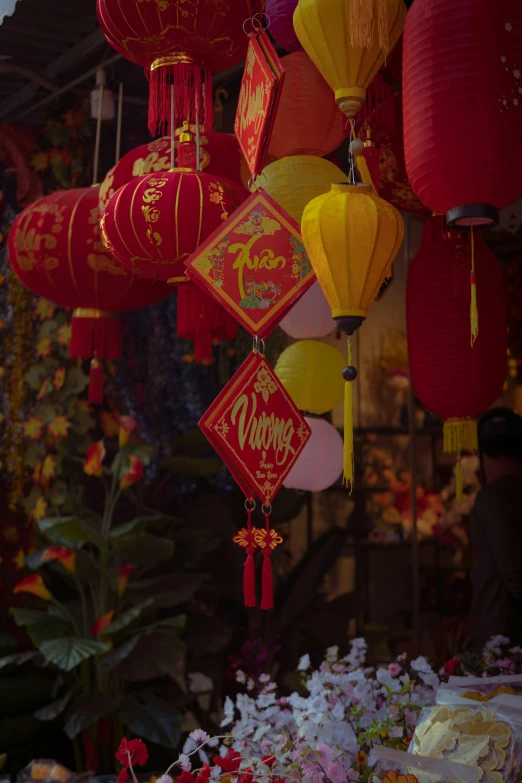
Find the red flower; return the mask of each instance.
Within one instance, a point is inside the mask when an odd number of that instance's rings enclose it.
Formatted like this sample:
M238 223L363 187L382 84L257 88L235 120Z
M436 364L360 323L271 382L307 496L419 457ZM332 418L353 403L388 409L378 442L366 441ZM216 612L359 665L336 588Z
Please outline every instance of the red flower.
M275 754L271 754L262 758L263 763L269 767L271 768L274 764L276 760Z
M115 611L111 610L96 620L91 627L91 632L93 636L97 636L110 626L114 617Z
M210 777L210 772L211 772L209 764L204 764L199 773L196 777L196 783L209 783Z
M68 572L75 573L76 569L76 554L74 550L64 546L54 546L47 549L42 553L41 562L57 561L61 563Z
M444 669L446 674L450 675L454 675L456 670L460 664L459 657L454 657L448 661L445 665Z
M148 751L145 744L140 739L134 739L129 741L123 736L118 750L114 757L127 769L132 765L142 766L148 761Z
M120 598L122 598L125 593L128 581L130 577L134 572L136 570L137 566L130 564L123 564L116 567L115 571L117 576L117 591Z
M183 771L177 776L176 781L176 783L194 783L194 777L191 772Z
M238 783L254 783L253 776L253 772L252 768L247 768L242 775L239 776Z
M130 466L128 472L123 477L120 482L120 488L125 489L137 482L143 477L143 465L140 459L134 455L129 457Z
M217 756L213 758L214 763L221 768L223 772L230 773L238 772L242 758L240 753L231 748L228 751L227 756L223 757Z
M126 783L129 779L129 774L128 769L124 767L125 768L122 768L117 778L117 783Z

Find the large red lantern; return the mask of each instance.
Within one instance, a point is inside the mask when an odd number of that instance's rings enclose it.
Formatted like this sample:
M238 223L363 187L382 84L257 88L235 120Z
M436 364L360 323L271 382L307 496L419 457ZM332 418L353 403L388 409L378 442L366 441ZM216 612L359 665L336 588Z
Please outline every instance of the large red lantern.
M225 179L200 172L174 170L158 174L150 174L136 178L118 190L110 200L102 218L102 232L106 246L117 261L123 266L145 277L174 282L185 277L184 262L214 230L230 216L246 197L247 193L242 186Z
M482 235L476 233L474 239L474 265L477 281L477 300L480 317L480 330L473 346L470 340L470 303L471 237L469 232L447 231L442 216L425 220L420 250L409 267L406 298L408 350L412 385L421 404L444 420L445 451L457 453L477 447L476 419L490 407L501 393L505 379L507 335L504 284L501 263L488 247Z
M25 209L17 218L9 234L9 259L13 271L25 286L35 294L46 298L61 306L74 309L72 321L71 357L112 359L121 358L121 327L116 312L140 308L162 300L171 293L171 288L164 283L141 279L116 263L105 251L101 240L98 201L98 187L57 192L42 198Z
M211 74L236 64L245 56L248 40L242 28L247 14L245 0L146 0L97 0L97 15L104 34L110 45L128 59L144 67L150 79L149 129L153 135L169 132L171 117L171 92L174 96L175 122L186 121L193 123L197 120L207 128L211 128L213 112Z
M100 188L100 208L103 213L109 200L119 188L141 175L166 172L171 170L171 137L164 137L130 150L108 173ZM200 162L201 170L208 174L226 178L240 184L244 184L243 171L244 160L235 135L211 131L201 132L200 141ZM176 153L178 148L178 141L175 141ZM247 172L247 181L250 176ZM175 135L179 137L178 130ZM191 132L195 133L194 127Z
M520 42L522 34L522 3L518 0L497 3L485 0L415 0L406 18L403 48L403 94L405 155L407 172L414 191L424 204L434 212L446 214L450 225L485 225L497 222L499 209L506 207L522 193L522 84L520 68Z

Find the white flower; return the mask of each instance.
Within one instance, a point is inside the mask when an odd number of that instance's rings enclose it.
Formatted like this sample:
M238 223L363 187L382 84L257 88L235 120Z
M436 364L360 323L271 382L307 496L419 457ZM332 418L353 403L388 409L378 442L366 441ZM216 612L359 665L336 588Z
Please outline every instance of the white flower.
M307 653L300 658L297 669L298 668L299 671L305 671L309 669L311 664L310 657Z
M431 668L425 658L420 656L411 662L411 667L414 671L421 672L430 672Z
M401 738L403 735L403 730L401 726L396 726L391 729L391 730L389 734L390 737L395 738Z
M230 724L234 720L235 708L234 703L228 695L225 700L224 709L224 713L222 722L220 726L226 726Z
M156 783L173 783L173 779L168 775L164 774L157 779Z
M506 22L505 25L505 30L509 32L513 31L512 30L512 24L510 22Z
M191 739L198 745L208 743L211 737L202 729L198 728L189 734L189 738Z
M506 62L506 58L505 56L501 56L501 62L505 63Z
M180 767L183 771L190 772L192 768L192 764L188 756L184 753L179 755L176 765Z
M213 691L213 681L207 676L200 672L188 673L189 687L190 691L195 694L207 693Z
M517 69L513 71L513 74L516 80L520 79L521 74L519 70Z

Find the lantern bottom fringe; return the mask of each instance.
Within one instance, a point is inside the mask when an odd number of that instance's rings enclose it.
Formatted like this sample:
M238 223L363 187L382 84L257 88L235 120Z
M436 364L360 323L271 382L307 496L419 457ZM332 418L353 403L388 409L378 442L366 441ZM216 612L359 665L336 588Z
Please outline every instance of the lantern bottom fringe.
M443 434L444 436L444 452L460 454L463 451L470 451L478 449L478 438L477 423L475 419L468 418L466 419L451 419L444 422Z
M269 610L273 608L273 571L271 559L271 552L267 545L263 552L262 583L262 596L260 608L263 610Z
M227 339L234 339L237 335L237 323L234 318L217 303L213 298L193 282L179 284L178 293L177 326L178 334L181 338L194 341L194 360L199 363L210 362L212 358L212 347L215 342L220 342Z
M148 75L150 81L148 127L152 136L171 135L172 101L174 95L174 116L176 125L181 126L184 120L193 125L197 123L202 127L210 129L213 123L212 77L210 71L181 54L162 57L153 63Z
M102 404L104 397L104 376L103 369L99 361L95 358L91 363L89 377L88 398L89 404Z
M121 359L121 324L118 318L108 314L103 314L88 316L75 313L72 318L71 329L70 358L90 358L95 356L101 359Z

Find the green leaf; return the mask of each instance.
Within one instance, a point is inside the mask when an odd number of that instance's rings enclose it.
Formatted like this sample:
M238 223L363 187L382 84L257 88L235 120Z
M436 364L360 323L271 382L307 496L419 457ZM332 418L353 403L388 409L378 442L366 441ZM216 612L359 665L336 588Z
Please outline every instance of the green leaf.
M136 445L129 449L129 453L139 458L146 468L151 462L157 451L157 448L148 444L139 444L141 445Z
M27 631L34 645L40 648L42 643L62 637L67 638L72 637L74 630L69 620L65 620L50 616L47 616L46 620L39 623L32 624L27 626Z
M147 517L142 517L140 518L136 518L114 528L110 531L110 538L115 539L123 537L133 533L145 533L147 522Z
M160 467L165 470L189 478L209 478L217 474L223 466L222 460L216 459L208 459L193 457L175 456L163 460Z
M128 626L140 617L147 608L151 607L154 603L154 599L148 599L115 617L113 621L105 630L100 633L100 637L106 637L110 638Z
M257 296L247 296L240 300L239 305L241 307L244 309L255 309L259 308L260 300Z
M135 694L130 694L125 697L120 713L121 718L133 734L146 740L170 749L177 746L181 735L181 713L168 702L149 691Z
M42 364L33 364L24 375L24 380L31 390L38 392L41 388L44 381L47 376L45 369Z
M25 652L13 654L13 655L6 656L0 659L0 670L10 665L14 665L19 666L23 665L29 661L32 660L38 656L38 651L34 650Z
M47 621L50 615L46 612L13 607L9 611L15 622L18 627L23 627L28 625L32 625Z
M164 675L178 672L184 662L185 646L175 631L158 629L145 636L140 636L132 653L118 665L116 672L120 678L133 682L151 680Z
M34 712L34 716L40 721L45 722L53 721L63 713L70 701L73 695L73 691L68 691L63 698L57 700Z
M97 723L99 719L111 714L117 710L121 700L117 697L110 698L99 693L93 693L80 696L76 698L68 713L64 727L64 731L71 740Z
M38 332L38 340L49 336L52 340L58 327L57 321L52 319L46 319L42 324Z
M156 606L163 608L169 608L182 604L191 598L204 581L206 577L200 574L176 574L169 576L156 578L133 583L130 581L128 587L129 593L132 592L134 600L143 600L149 597L156 597Z
M168 560L173 556L175 548L172 540L155 536L151 534L140 534L124 536L113 541L113 551L119 554L124 554L126 560L136 565L155 565L159 562L163 562Z
M105 549L106 544L100 533L92 526L74 516L60 518L46 518L39 521L39 529L47 538L56 543L80 548L86 543L93 543L101 550Z
M179 616L162 619L150 625L143 628L143 632L147 633L157 629L158 628L162 628L175 630L179 633L182 633L186 627L187 615L177 615Z
M67 371L66 379L63 388L67 395L68 396L77 397L82 394L89 384L89 378L80 369L73 367Z
M39 461L43 460L46 454L46 450L44 445L38 442L34 442L25 450L25 462L29 467L34 468Z
M104 672L112 671L123 661L131 655L135 648L139 640L140 636L138 635L130 638L112 652L109 654L101 658L98 663L98 670Z
M58 478L52 485L48 493L47 498L48 502L53 506L62 506L65 502L67 498L68 491L68 487L66 482Z
M42 642L39 646L40 650L45 657L47 662L52 663L62 670L67 672L71 671L75 668L83 661L110 650L109 645L97 641L78 638L76 637L71 637L67 638L59 638Z
M41 419L44 423L49 424L54 420L57 416L62 414L62 409L59 405L48 403L40 403L34 407L33 411L33 415Z

